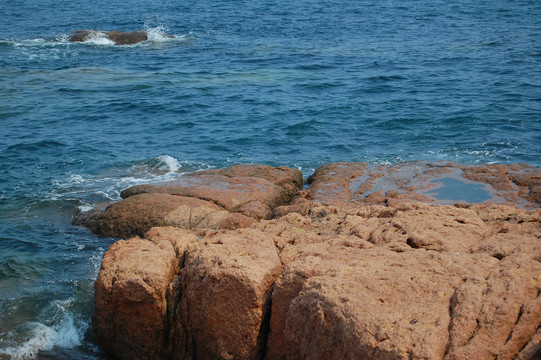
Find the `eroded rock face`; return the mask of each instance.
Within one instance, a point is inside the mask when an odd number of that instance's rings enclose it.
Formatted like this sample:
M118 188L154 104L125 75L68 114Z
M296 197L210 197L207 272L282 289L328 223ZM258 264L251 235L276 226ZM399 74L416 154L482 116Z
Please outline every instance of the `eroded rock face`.
M115 243L105 255L96 287L94 326L104 347L122 359L366 359L538 359L541 355L541 215L535 195L536 173L521 166L507 173L529 172L531 178L521 178L514 192L475 186L497 196L498 203L444 205L433 194L432 179L441 179L442 174L459 174L455 166L416 167L413 181L404 174L413 164L398 166L374 178L365 164L332 164L317 170L309 189L301 191L302 182L295 170L253 166L242 166L199 173L173 183L132 188L122 193L125 198L104 212L89 216L97 228L130 228L125 234L137 233L145 236ZM392 191L379 188L381 198L366 193L383 184L391 184Z
M211 202L195 198L158 193L160 194L140 194L110 205L103 212L94 214L82 221L93 232L102 236L127 238L135 235L142 236L151 228L155 226L173 226L190 229L199 227L216 228L222 220L228 216L228 212Z
M251 207L253 212L258 212L253 208L260 206L264 209L256 216L260 218L268 218L275 207L286 203L302 188L303 182L302 174L299 170L283 167L274 167L259 165L237 165L226 169L202 171L180 177L176 180L158 185L142 185L134 186L122 192L121 196L125 198L142 193L165 193L199 198L213 202L229 211L243 212L242 207Z
M500 354L502 358L514 358L535 334L539 321L530 313L539 300L538 291L540 283L541 264L529 258L510 257L501 261L479 254L464 256L414 250L399 253L380 248L360 249L316 243L307 247L288 265L275 285L268 348L268 358L284 359L306 358L317 359L368 358L373 359L465 359L469 358L490 359Z

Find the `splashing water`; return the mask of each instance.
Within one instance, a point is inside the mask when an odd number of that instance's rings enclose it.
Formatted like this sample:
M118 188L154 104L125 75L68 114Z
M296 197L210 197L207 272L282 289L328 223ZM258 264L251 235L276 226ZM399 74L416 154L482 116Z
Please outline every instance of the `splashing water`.
M60 318L57 323L49 325L39 322L32 322L25 324L22 330L23 335L12 332L8 336L14 338L11 340L19 343L18 347L8 347L0 350L0 355L7 355L14 360L33 358L37 356L40 351L48 351L56 347L71 349L81 345L83 336L89 325L87 322L74 320L72 313L65 308L65 302L58 301L53 304L56 308L56 317Z
M153 27L153 28L145 26L145 30L147 34L148 40L148 41L155 42L162 42L169 41L173 39L175 39L175 37L171 35L168 35L168 31L169 31L166 27L162 26Z
M91 31L90 30L88 35L85 39L84 43L98 45L115 45L114 41L110 40L104 32L100 31L95 31Z

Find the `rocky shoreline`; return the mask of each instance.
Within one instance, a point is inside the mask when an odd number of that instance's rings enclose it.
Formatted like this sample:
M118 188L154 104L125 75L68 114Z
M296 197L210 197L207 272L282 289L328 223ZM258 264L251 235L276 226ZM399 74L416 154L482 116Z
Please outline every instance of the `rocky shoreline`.
M122 191L123 200L101 209L80 215L73 223L86 226L98 235L122 238L106 251L95 287L95 309L93 323L100 345L120 359L535 359L541 357L541 170L524 164L475 166L452 163L410 162L386 166L339 162L321 167L304 183L300 170L259 165L238 165L227 169L203 171L186 175L168 183L136 186Z

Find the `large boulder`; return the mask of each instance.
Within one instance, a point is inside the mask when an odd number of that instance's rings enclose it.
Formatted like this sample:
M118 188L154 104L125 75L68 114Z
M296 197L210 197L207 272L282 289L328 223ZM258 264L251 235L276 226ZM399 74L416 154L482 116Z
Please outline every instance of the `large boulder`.
M221 233L213 237L207 245L200 246L187 253L185 266L182 272L182 282L183 304L186 310L188 321L186 328L194 342L194 359L261 359L265 349L270 311L270 300L273 283L280 273L282 266L272 238L261 232L247 229L241 233Z
M137 185L122 191L121 196L125 198L142 193L163 193L200 198L214 203L229 211L244 213L260 218L269 218L274 208L280 205L288 203L293 196L303 187L303 176L299 170L285 167L273 167L261 165L237 165L226 169L202 171L179 177L174 181L153 185Z
M483 254L462 255L453 253L443 255L434 251L416 250L397 252L381 248L360 249L321 243L305 247L286 268L275 284L272 300L272 312L267 355L269 359L294 359L299 358L322 359L366 358L375 359L491 359L500 354L502 358L514 358L535 335L541 319L535 312L539 304L538 292L541 285L541 264L531 258L511 257L501 261Z
M112 41L116 45L130 45L142 42L148 40L148 34L144 31L134 31L130 32L116 31L109 31L87 30L78 30L68 38L70 42L82 42L103 37Z
M217 228L222 220L228 216L229 212L211 202L195 198L158 193L159 194L140 194L110 205L102 212L94 213L87 217L83 216L77 220L95 233L107 237L121 237L142 236L154 226L175 226L188 229L200 227L211 228Z
M178 274L178 259L171 243L164 241L157 243L135 238L127 241L121 240L112 245L104 256L98 278L95 284L95 310L93 318L93 325L99 342L112 354L122 359L148 359L165 358L166 341L168 333L167 316L168 305L166 299L168 290L173 280Z

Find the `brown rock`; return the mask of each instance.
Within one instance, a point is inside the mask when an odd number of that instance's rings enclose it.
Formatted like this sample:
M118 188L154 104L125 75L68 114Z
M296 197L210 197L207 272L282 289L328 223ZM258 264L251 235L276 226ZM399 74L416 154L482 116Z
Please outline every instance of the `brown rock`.
M169 227L154 227L145 234L145 239L147 239L154 243L160 244L163 241L169 242L172 246L179 261L179 268L184 267L184 258L186 251L187 251L197 246L202 240L192 231L180 228L168 226Z
M182 285L179 276L172 279L166 294L167 312L163 327L164 337L166 340L163 345L162 358L171 359L194 359L194 347L191 335L186 329L186 324L188 323L186 310L182 305ZM144 236L149 240L158 244L163 241L171 243L175 251L178 261L179 268L183 268L187 251L196 247L202 244L201 238L189 230L172 227L160 227L158 228L153 228Z
M148 40L147 32L143 31L123 32L121 31L107 31L106 33L108 38L113 41L117 45L129 45L138 43L144 41Z
M169 195L170 194L140 194L110 205L102 212L94 213L90 216L86 215L78 221L83 224L96 234L109 237L128 237L136 235L141 236L154 226L165 226L169 225L186 228L208 227L215 228L229 213L213 203L195 198Z
M369 358L373 359L396 358L442 358L446 346L447 326L449 321L448 300L453 291L453 282L448 280L457 269L445 268L435 260L421 256L418 252L402 255L381 249L355 249L325 244L315 244L307 247L288 265L275 285L272 302L271 328L268 349L269 358L278 359L308 358L315 359ZM411 265L422 262L423 267ZM411 293L416 293L414 302Z
M93 325L100 343L114 355L124 359L148 359L163 358L167 331L166 321L167 317L166 293L171 282L178 274L178 261L173 247L169 242L163 241L155 243L145 240L133 238L127 241L121 240L112 245L104 256L98 279L95 284L95 311L93 319Z
M257 220L270 218L275 207L289 202L291 198L302 186L302 174L298 170L282 167L277 168L259 165L240 165L222 170L210 170L179 177L176 181L160 184L134 186L122 192L123 200L107 207L104 212L94 211L83 214L74 219L74 224L87 226L92 231L102 236L119 237L141 236L153 226L172 226L189 229L200 228L216 229L221 228L232 229L251 225Z
M526 257L513 256L506 258L500 262L498 267L494 268L485 281L481 280L468 296L468 290L459 289L454 300L462 296L462 301L457 304L453 303L451 307L452 318L450 326L450 347L446 359L462 359L466 358L487 359L492 359L496 356L500 359L513 359L526 346L541 324L541 299L540 295L541 275L541 264Z
M308 182L310 186L308 198L316 202L320 202L324 204L333 204L342 205L350 201L353 197L355 190L352 186L364 184L368 179L365 175L367 167L366 163L333 163L318 168L313 175L308 178Z
M70 36L69 39L70 42L82 42L97 38L104 37L114 42L115 45L130 45L142 42L148 40L148 36L146 31L134 31L130 32L118 31L109 31L87 30L78 30ZM171 35L166 34L162 35L169 38L175 38Z
M124 198L143 193L165 193L199 198L215 203L229 211L253 213L256 218L269 218L274 208L290 201L292 197L302 186L302 173L298 170L286 168L276 168L260 165L240 165L222 170L212 170L199 172L180 177L175 181L154 185L140 185L124 190L121 195Z
M308 179L311 184L307 196L312 201L343 206L347 204L362 203L383 204L390 199L405 199L451 205L458 202L467 203L489 202L515 204L524 206L537 207L541 198L541 169L526 165L461 165L451 162L435 162L414 161L388 165L370 165L362 163L339 163L322 166Z
M275 167L260 165L236 165L223 170L220 173L225 176L232 177L255 177L262 178L280 187L284 190L288 197L291 197L299 191L302 187L304 182L302 174L299 170L283 166L279 167Z
M105 37L112 41L117 45L129 45L138 43L144 41L148 40L147 32L143 31L135 31L131 32L115 31L108 31L86 30L79 30L69 37L69 42L82 42L87 41L93 38Z
M381 244L395 242L403 243L413 248L422 248L439 251L467 251L472 245L476 245L484 239L489 230L485 224L473 210L457 208L450 206L441 206L437 207L419 203L411 203L411 209L401 209L392 219L372 233L368 241Z
M188 324L187 329L194 341L195 359L256 359L261 357L267 331L266 327L272 284L282 268L273 240L258 231L247 229L240 233L220 233L213 237L211 243L188 252L182 278L183 286L183 302L187 311Z
M516 358L516 360L536 360L541 358L541 329L538 329L536 333L530 340L526 346L522 349Z
M278 207L274 209L274 217L281 217L289 213L294 212L303 215L307 215L311 205L309 201L302 197L293 200L290 205L283 205Z
M516 164L475 172L475 179L465 178L467 171L452 163L431 164L414 162L387 166L374 166L363 164L333 164L319 169L311 179L311 188L301 192L295 170L253 166L242 166L198 173L173 183L131 188L124 193L129 197L100 213L87 216L85 222L98 228L124 228L140 233L153 226L145 235L148 240L134 239L114 244L106 254L96 287L96 328L103 345L121 358L214 359L461 359L536 359L541 353L541 210L521 209L508 204L536 207L523 189L535 189L535 173ZM440 187L431 180L451 177L488 193L501 203L441 205L433 195ZM497 185L479 181L492 177ZM417 202L427 196L432 204ZM506 188L508 178L514 185ZM142 329L150 334L145 340Z
M465 165L461 166L466 178L491 184L495 189L508 193L504 195L507 199L516 201L520 197L534 203L540 204L541 200L541 170L535 167L525 164L513 164L511 165L489 165L479 166Z
M271 208L264 204L259 201L254 201L243 204L236 209L236 212L240 213L257 220L264 219L269 219L272 214Z
M248 227L257 222L254 218L238 213L231 213L222 219L217 226L218 229L227 229L231 230Z
M532 338L541 322L537 311L541 271L539 262L518 257L500 262L483 254L465 256L452 253L443 255L422 250L397 253L380 248L356 249L325 244L315 244L305 247L286 268L276 283L272 299L272 311L268 349L268 359L292 359L299 358L322 359L362 358L379 359L460 359L472 358L491 359L498 355L502 358L513 358Z

